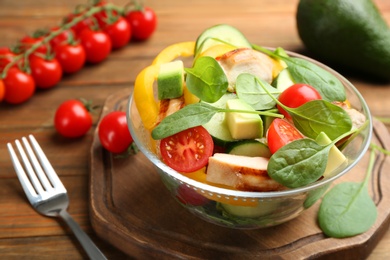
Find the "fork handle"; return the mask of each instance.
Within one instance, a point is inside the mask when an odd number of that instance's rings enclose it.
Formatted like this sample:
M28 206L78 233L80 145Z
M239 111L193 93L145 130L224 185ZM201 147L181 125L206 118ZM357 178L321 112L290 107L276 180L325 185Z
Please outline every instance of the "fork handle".
M103 254L97 247L90 238L73 219L66 210L62 210L59 214L62 219L66 222L77 238L90 258L91 259L107 259Z

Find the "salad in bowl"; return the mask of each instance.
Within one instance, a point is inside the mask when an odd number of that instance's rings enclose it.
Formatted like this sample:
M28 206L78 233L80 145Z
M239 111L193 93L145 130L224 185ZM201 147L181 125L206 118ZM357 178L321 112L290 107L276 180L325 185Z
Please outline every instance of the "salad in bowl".
M372 120L366 103L354 86L332 69L307 57L278 48L268 48L251 44L240 31L229 25L221 24L205 29L194 42L183 42L171 45L160 52L150 65L141 71L136 78L133 94L129 101L128 116L129 129L138 147L156 167L164 183L178 202L203 219L224 226L236 228L257 228L276 225L292 219L311 206L324 194L334 180L348 172L362 157L368 148L372 131Z

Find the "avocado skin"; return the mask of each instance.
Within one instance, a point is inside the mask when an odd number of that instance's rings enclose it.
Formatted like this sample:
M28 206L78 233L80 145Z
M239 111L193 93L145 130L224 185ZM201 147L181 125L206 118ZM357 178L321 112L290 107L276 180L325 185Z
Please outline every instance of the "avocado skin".
M368 75L382 79L390 80L390 29L375 5L371 0L300 0L296 16L298 33L306 48L314 54L320 59L324 61L362 72Z

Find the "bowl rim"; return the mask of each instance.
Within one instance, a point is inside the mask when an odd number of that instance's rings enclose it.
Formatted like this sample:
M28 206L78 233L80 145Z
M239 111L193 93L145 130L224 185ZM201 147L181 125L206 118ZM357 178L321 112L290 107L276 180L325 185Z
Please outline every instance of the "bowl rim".
M236 190L214 186L210 184L203 183L190 178L183 174L174 170L161 161L159 157L143 145L136 134L135 126L132 122L130 112L132 106L134 105L133 94L129 97L126 111L128 122L128 127L132 136L140 151L159 169L180 182L202 193L207 193L210 197L215 196L219 197L226 196L232 197L236 200L241 199L265 199L287 197L300 194L314 190L318 188L323 187L341 177L351 170L362 158L369 148L373 132L373 122L369 107L361 94L353 84L343 76L333 69L326 65L318 61L304 55L290 51L286 51L290 56L305 59L321 67L336 76L343 84L345 88L349 88L357 97L361 104L363 110L368 121L366 128L368 128L367 136L362 144L363 148L354 161L350 163L347 167L337 174L327 179L317 181L306 186L297 188L280 191L269 191L265 192L253 191L244 191ZM265 47L271 50L276 48Z

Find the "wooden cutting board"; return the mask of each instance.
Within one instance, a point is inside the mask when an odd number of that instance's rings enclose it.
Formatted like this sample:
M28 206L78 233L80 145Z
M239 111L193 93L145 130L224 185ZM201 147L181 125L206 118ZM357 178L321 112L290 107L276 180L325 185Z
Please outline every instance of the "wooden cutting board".
M279 226L254 230L235 230L211 224L194 216L176 202L165 188L153 166L142 153L126 158L118 158L102 149L96 131L91 149L90 168L90 213L92 226L98 235L130 256L137 258L147 258L170 259L174 258L197 259L251 259L255 258L300 259L328 258L337 259L362 259L368 255L389 227L390 219L390 174L390 160L382 154L378 154L369 187L378 210L378 217L374 226L365 233L351 238L337 239L326 237L317 226L316 222L319 203L317 203L297 218ZM103 109L102 116L113 110L126 110L131 89L126 89L109 97ZM386 128L382 123L375 120L373 142L390 151L390 136ZM338 182L363 180L368 162L368 153L362 161L351 171L338 180Z

